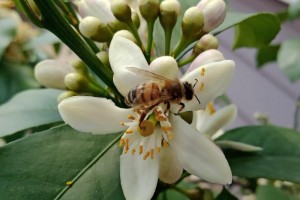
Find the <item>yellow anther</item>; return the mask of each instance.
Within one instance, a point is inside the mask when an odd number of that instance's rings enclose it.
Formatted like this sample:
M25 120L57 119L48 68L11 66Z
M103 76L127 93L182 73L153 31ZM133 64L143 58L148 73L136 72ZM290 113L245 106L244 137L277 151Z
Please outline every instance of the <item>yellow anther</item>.
M168 134L168 139L171 140L174 138L174 134L173 133L169 133L171 134Z
M129 149L129 139L125 139L125 151L128 151Z
M66 186L72 186L73 184L73 182L71 181L67 181L66 184Z
M200 85L200 91L203 91L204 89L204 85L203 81Z
M135 131L129 129L124 132L127 134L131 134Z
M167 141L165 140L163 140L163 147L168 147L169 145Z
M141 144L139 147L139 154L140 156L143 152L143 146Z
M135 117L132 115L128 115L128 119L133 120L135 120Z
M213 115L216 111L212 102L210 102L207 104L207 108L208 110L210 115Z
M162 126L161 128L166 134L167 132L172 130L172 127L170 126Z
M154 149L151 149L150 154L150 158L153 159L154 159Z
M201 76L204 76L205 74L205 68L202 68L201 72Z
M120 139L119 146L119 147L123 147L124 143L124 139Z
M162 148L158 147L156 149L159 154L161 150L161 149Z
M122 126L125 126L125 123L124 122L120 122L121 127Z
M132 155L134 155L136 151L135 149L132 149L131 152Z
M144 155L143 159L145 160L149 157L150 153L149 151Z

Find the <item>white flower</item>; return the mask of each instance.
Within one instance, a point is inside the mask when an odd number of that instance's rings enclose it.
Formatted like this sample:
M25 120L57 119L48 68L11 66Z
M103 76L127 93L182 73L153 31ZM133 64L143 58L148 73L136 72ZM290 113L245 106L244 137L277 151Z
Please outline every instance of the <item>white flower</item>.
M229 105L224 107L217 111L215 109L211 102L207 104L206 109L193 112L193 120L191 126L195 128L200 132L204 134L209 138L214 140L224 133L221 129L224 127L235 119L237 114L237 109L235 105ZM219 140L214 142L222 148L231 148L236 150L250 152L257 151L261 151L263 148L252 145L234 141L224 140Z
M125 146L120 160L121 168L121 183L126 199L135 200L147 200L151 198L155 190L158 178L167 183L173 183L179 179L183 169L203 179L213 183L226 184L231 183L232 175L228 164L221 150L209 139L202 133L197 131L180 117L175 115L181 106L171 102L171 109L167 110L167 104L161 103L146 113L145 119L141 124L145 129L139 127L142 110L135 108L126 109L115 106L113 102L104 98L76 96L62 101L59 105L59 111L64 121L77 130L97 134L105 134L125 131L120 141L120 146ZM139 84L146 82L150 78L142 74L138 75L127 70L127 67L135 67L147 70L170 79L176 79L178 70L176 62L172 57L161 57L148 65L140 49L131 41L116 35L111 42L109 53L109 59L114 75L114 82L118 90L126 97L129 91ZM183 111L198 110L205 107L207 103L224 92L232 79L235 67L233 61L224 60L208 63L193 70L180 79L181 82L187 82L193 85L197 82L194 88L194 97L189 101L183 98L182 102L186 105ZM197 100L196 95L201 103Z

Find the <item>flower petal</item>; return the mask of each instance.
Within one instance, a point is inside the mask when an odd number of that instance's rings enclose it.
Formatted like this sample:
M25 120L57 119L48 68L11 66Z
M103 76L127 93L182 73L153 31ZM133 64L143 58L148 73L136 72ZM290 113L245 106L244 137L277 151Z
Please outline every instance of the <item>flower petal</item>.
M225 140L221 140L219 141L215 141L216 144L222 148L228 148L240 151L248 152L252 152L261 151L263 150L263 148L256 146L244 143L233 141Z
M126 129L126 127L121 126L120 122L128 121L127 116L132 113L131 109L127 109L119 108L110 100L103 98L92 97L84 96L74 96L66 99L59 103L58 108L61 116L65 122L75 129L84 132L90 132L96 134L103 134L114 133L122 131Z
M196 129L200 132L204 133L206 135L210 138L219 130L228 124L235 119L237 114L237 110L236 106L232 104L232 105L227 106L219 110L212 115L207 114L209 115L206 119L201 121L202 116L198 116L202 114L199 111L193 112L197 114L195 115L194 115L193 119L198 120L198 123L196 123Z
M150 200L154 193L157 184L159 171L159 154L152 159L149 158L144 161L143 156L137 154L133 155L128 153L129 154L122 155L120 159L120 163L121 167L120 171L122 188L126 199L131 200Z
M106 23L112 22L115 18L110 8L110 4L109 0L82 0L76 5L78 5L78 9L79 13L82 18L89 16L97 17L101 22Z
M181 176L183 169L180 164L176 156L171 148L167 147L163 147L161 150L160 155L160 166L159 179L166 183L171 184L175 183Z
M224 155L220 149L210 140L202 133L198 132L185 122L179 117L171 114L170 119L172 126L173 126L174 136L173 140L169 141L171 147L174 151L182 167L190 173L199 177L205 180L213 183L226 184L230 184L232 180L232 174L230 168L226 159Z
M210 101L223 94L227 89L233 78L234 71L235 67L235 63L230 60L224 60L224 61L209 63L190 72L180 79L181 82L188 82L193 85L197 82L194 88L194 94L199 98L200 104L197 99L198 98L193 97L192 100L187 100L183 99L180 101L186 105L182 111L182 112L187 111L193 111L205 108L206 104ZM178 112L180 105L172 104L172 112Z

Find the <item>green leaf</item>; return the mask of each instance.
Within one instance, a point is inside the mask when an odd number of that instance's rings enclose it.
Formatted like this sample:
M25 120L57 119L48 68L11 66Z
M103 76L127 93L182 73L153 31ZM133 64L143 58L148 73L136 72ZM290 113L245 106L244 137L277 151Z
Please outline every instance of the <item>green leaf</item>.
M223 188L222 192L214 199L217 200L238 200L235 196L230 193L226 188Z
M280 47L280 45L270 45L258 49L256 57L257 63L257 67L260 68L265 64L271 62L276 61L277 57L277 54Z
M275 200L296 200L296 198L294 198L286 192L282 190L271 185L265 185L263 186L259 186L256 190L256 194L257 200L270 200L268 199Z
M277 34L280 30L280 24L278 18L274 15L267 13L261 13L252 16L246 19L240 23L236 26L235 27L235 36L233 46L234 50L235 49L243 47L262 47L269 44L276 36Z
M15 96L8 102L0 106L0 137L6 136L22 130L38 126L52 123L62 121L57 109L57 98L61 91L52 89L38 89L34 90L28 90L20 93Z
M40 86L36 81L34 77L34 73L32 67L24 64L0 61L0 104L6 101L14 95L19 92L28 89L35 88L39 88Z
M16 34L16 28L17 24L15 20L11 18L4 18L0 19L0 54L0 58L1 58L4 52L7 47L12 41L14 38Z
M0 148L0 186L1 199L12 200L18 199L27 200L44 199L42 200L67 199L65 200L76 199L92 200L99 199L108 200L112 199L117 200L123 200L124 198L120 184L119 169L119 157L120 153L118 145L114 144L118 141L119 134L110 134L101 136L78 132L65 125L42 132L34 134ZM72 181L72 186L66 186L67 181Z
M262 177L270 179L288 181L298 183L300 183L300 144L300 133L290 129L272 126L249 126L231 130L216 140L231 140L262 147L263 151L252 153L246 153L231 151L225 151L225 154L230 165L233 175L248 178L258 178Z
M158 200L188 200L190 199L181 193L175 190L171 189L168 190L161 193L160 194L157 199Z
M299 79L300 77L300 39L291 39L283 42L280 49L279 48L278 57L278 63L279 67L287 76L290 80L291 81L295 81Z

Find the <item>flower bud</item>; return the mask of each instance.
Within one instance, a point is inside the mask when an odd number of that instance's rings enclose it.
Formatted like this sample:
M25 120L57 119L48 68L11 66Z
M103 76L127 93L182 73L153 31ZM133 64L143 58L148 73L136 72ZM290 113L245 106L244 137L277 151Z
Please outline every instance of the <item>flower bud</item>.
M207 35L202 36L195 46L193 50L193 54L198 55L203 52L210 49L217 49L219 44L218 39L214 36L210 34L205 34Z
M203 10L204 16L204 25L203 29L205 32L209 32L214 29L218 26L224 21L226 14L226 5L224 1L222 0L203 0L199 2L197 6L199 9Z
M161 24L164 29L173 29L177 21L178 15L179 17L180 7L180 3L177 1L179 0L164 0L160 5L160 13L159 17L160 21Z
M59 103L63 100L73 96L79 95L78 94L72 91L67 91L65 92L64 92L58 96L57 101Z
M100 22L100 20L95 17L86 17L80 22L79 27L80 32L86 37L94 40L100 42L107 42L111 40L113 35L113 34L109 27L105 24Z
M109 60L108 53L107 51L100 51L100 52L96 54L96 55L104 65L109 66L110 66Z
M6 143L6 141L4 139L0 138L0 147L5 145Z
M74 68L76 72L83 74L88 74L88 70L85 63L80 59L78 58L71 61L71 63L72 67Z
M159 15L159 11L160 7L159 0L138 0L139 5L139 9L142 16L146 21L154 22L157 18Z
M140 25L140 19L138 13L134 11L132 11L132 20L134 25L138 28Z
M188 73L193 70L198 68L199 67L212 62L216 62L220 61L225 60L225 59L223 55L220 51L213 49L205 51L204 52L197 56L195 60L192 63L186 73Z
M122 30L117 32L116 31L115 36L120 36L122 37L130 40L136 44L137 44L137 40L135 38L132 33L126 30Z
M182 21L182 29L183 35L187 38L193 38L193 39L201 33L204 23L204 17L203 13L199 8L195 7L190 7L189 10L188 8L184 14Z
M96 94L101 92L101 88L100 90L97 85L95 85L93 81L89 79L90 78L86 75L76 72L74 73L70 73L66 75L64 80L65 84L69 90L77 92L88 93L94 93Z
M115 20L109 23L108 25L109 27L114 33L121 30L129 30L129 27L125 23L120 21L116 19Z
M159 57L152 61L149 67L149 69L153 72L157 74L165 77L169 79L173 80L177 78L178 70L178 66L176 61L173 57L169 56L161 56L163 57Z
M111 8L112 12L117 19L121 21L126 23L130 23L132 21L131 14L131 9L129 5L123 0L114 0L111 4Z
M45 60L43 61L38 63L34 69L35 77L40 84L46 87L60 89L65 89L66 87L64 83L64 79L67 74L72 72L75 70L67 63L54 60Z

